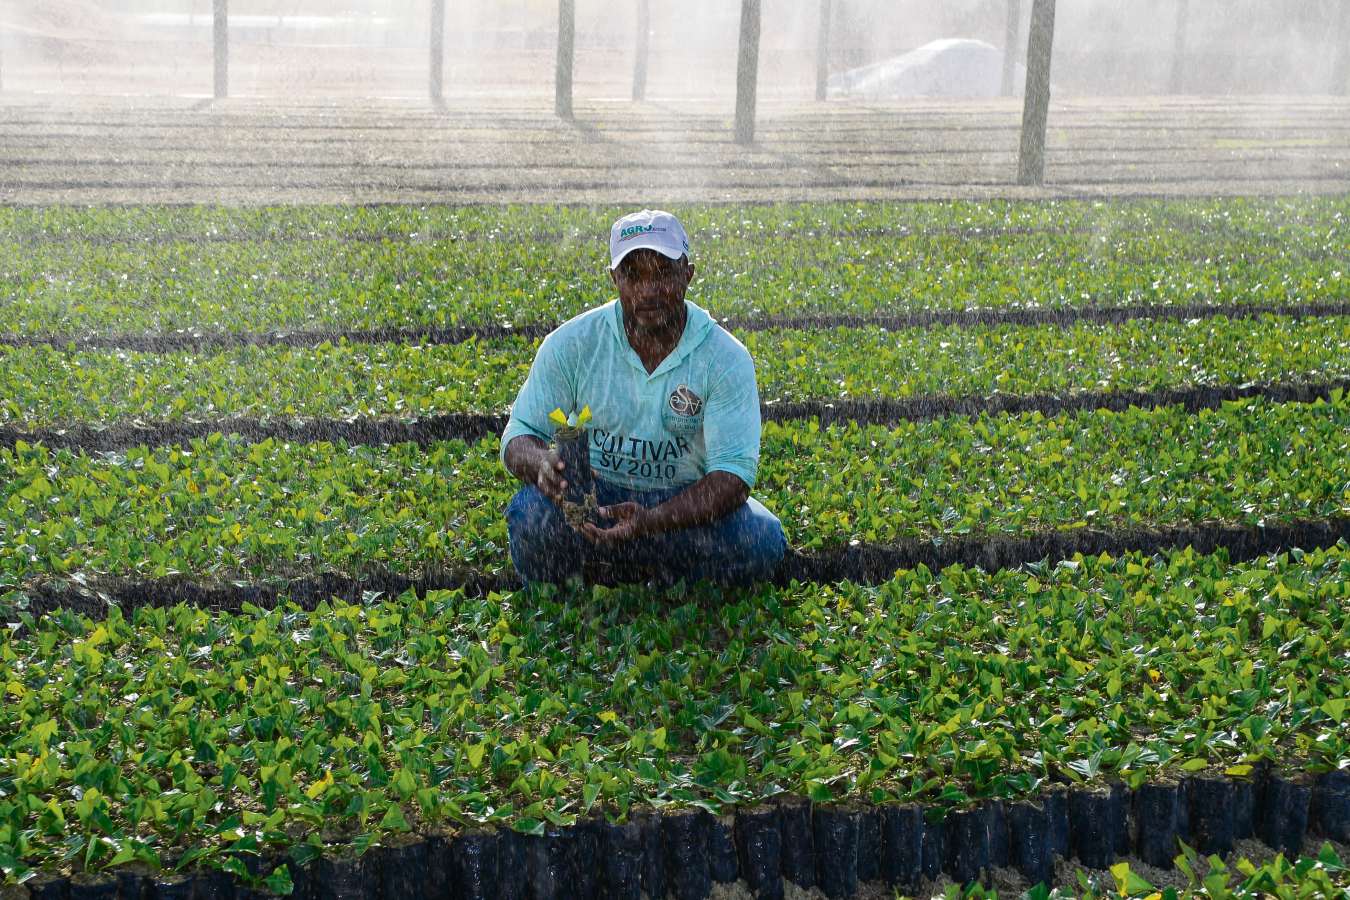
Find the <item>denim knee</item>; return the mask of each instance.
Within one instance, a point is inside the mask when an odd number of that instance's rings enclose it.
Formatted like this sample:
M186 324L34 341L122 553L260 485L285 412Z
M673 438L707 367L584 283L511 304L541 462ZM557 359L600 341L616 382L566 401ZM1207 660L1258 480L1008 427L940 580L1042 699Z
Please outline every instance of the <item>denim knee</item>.
M690 581L705 580L729 586L744 586L770 579L786 552L786 540L780 521L761 504L752 498L726 518L690 532L688 543L675 539L680 546L670 567L672 577L685 577ZM684 559L679 559L679 550L690 555Z
M560 509L534 486L528 485L521 488L513 497L507 508L506 513L511 558L517 572L525 582L561 582L569 576L580 572L581 564L580 536L567 523Z
M746 504L746 515L739 529L743 538L739 543L745 553L745 568L751 580L763 580L770 577L786 554L787 542L780 520L757 500L750 498Z

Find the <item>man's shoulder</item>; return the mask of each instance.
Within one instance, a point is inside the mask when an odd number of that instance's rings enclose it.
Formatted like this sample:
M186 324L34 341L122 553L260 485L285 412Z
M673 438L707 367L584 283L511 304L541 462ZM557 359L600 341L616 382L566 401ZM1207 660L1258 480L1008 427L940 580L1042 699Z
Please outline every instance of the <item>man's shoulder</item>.
M607 334L609 327L605 317L613 315L613 306L618 301L612 301L587 310L569 319L556 327L543 339L557 349L576 342L589 343Z
M719 323L715 322L704 344L705 352L709 352L715 355L727 365L744 364L753 365L752 357L747 347L734 335Z

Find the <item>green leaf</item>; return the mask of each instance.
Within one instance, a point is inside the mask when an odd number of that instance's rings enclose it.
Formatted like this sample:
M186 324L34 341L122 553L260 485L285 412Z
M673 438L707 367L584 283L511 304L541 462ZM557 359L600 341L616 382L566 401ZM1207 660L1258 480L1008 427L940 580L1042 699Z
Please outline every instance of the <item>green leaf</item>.
M399 804L391 804L381 819L379 826L382 829L395 832L404 832L409 831L410 827Z
M1145 896L1155 892L1154 886L1131 870L1129 863L1122 861L1110 867L1110 871L1116 882L1118 892L1125 896L1132 897Z
M527 835L538 836L542 836L545 834L546 824L542 821L538 819L530 817L526 817L518 820L512 826L514 830Z
M601 786L593 783L588 783L583 786L582 795L581 814L584 815L593 807L601 791Z
M295 890L288 866L278 865L263 880L264 886L273 893L284 896L291 896Z

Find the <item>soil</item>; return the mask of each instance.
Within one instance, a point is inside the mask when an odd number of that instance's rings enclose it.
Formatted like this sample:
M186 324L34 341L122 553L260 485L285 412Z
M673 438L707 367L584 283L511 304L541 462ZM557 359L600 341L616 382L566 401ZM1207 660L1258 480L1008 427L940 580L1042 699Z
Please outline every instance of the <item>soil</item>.
M761 415L764 421L782 422L816 418L822 426L839 422L889 426L908 421L925 421L955 415L971 416L1038 412L1048 417L1081 410L1153 409L1166 406L1180 406L1191 412L1216 408L1235 400L1256 396L1279 403L1324 401L1336 391L1350 389L1350 377L1315 383L1255 384L1238 387L1191 387L1141 391L1073 392L1061 395L1052 394L955 396L938 394L894 399L771 401L762 405ZM0 426L0 447L12 447L18 442L93 452L124 450L131 447L182 445L215 433L240 435L253 442L268 439L297 443L328 441L360 446L412 442L423 445L451 439L472 442L499 434L507 422L504 415L472 413L446 413L409 420L379 417L348 420L233 417L207 421L175 420L127 422L31 430ZM580 504L563 503L569 522L593 521L597 508L593 489Z
M1137 320L1185 320L1217 317L1254 318L1269 314L1295 318L1350 316L1350 302L1331 302L1275 304L1220 303L1057 306L944 310L939 309L865 315L770 316L720 319L723 328L735 332L758 332L777 329L819 330L846 327L872 327L894 330L956 326L1065 324L1071 322L1120 323ZM530 323L513 326L490 324L437 328L398 328L248 332L117 332L85 334L0 334L0 346L73 346L79 350L120 350L157 353L220 350L246 346L316 347L324 343L458 344L473 339L485 340L506 337L542 338L559 323Z
M1074 98L1051 105L1045 187L1023 187L1014 183L1022 108L1016 100L849 102L816 103L773 98L760 104L755 144L740 147L731 140L730 99L633 103L578 100L574 120L558 120L546 99L463 97L440 107L414 100L348 100L339 105L291 100L207 100L170 96L82 97L16 92L8 81L0 105L1 163L7 169L0 202L21 204L220 203L232 205L283 203L561 203L618 204L863 199L906 200L1344 193L1350 185L1350 103L1336 98Z
M803 555L790 550L775 576L775 583L785 585L791 582L878 584L891 579L897 569L910 569L922 564L934 572L951 565L980 566L987 571L1015 567L1045 559L1052 561L1107 553L1115 557L1134 551L1152 553L1191 545L1197 554L1211 554L1222 548L1235 563L1295 547L1308 550L1330 546L1350 538L1350 516L1321 521L1311 520L1262 527L1230 526L1206 523L1168 528L1107 531L1085 529L1049 532L1018 538L993 535L967 535L935 544L931 540L913 539L892 545L860 545ZM37 619L56 609L68 609L101 621L111 604L119 606L128 617L135 606L170 606L180 602L220 611L238 611L246 602L269 609L283 596L307 609L334 597L357 603L366 592L377 591L393 597L406 590L461 589L472 596L513 589L517 583L510 573L494 574L469 570L446 570L415 579L389 572L356 579L332 573L273 584L199 584L179 577L140 582L113 578L81 586L63 580L24 586L28 612Z

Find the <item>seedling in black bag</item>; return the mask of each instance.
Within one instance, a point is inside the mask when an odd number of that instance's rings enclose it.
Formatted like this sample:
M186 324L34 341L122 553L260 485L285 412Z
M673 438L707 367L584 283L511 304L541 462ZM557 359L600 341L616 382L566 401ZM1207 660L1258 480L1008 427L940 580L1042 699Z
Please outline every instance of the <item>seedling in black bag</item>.
M598 506L595 493L595 479L589 460L589 433L585 426L592 416L587 405L580 412L566 415L559 409L555 409L549 416L558 426L554 434L554 444L564 465L564 477L567 483L561 507L569 524L575 529L587 522L596 522L598 518Z

